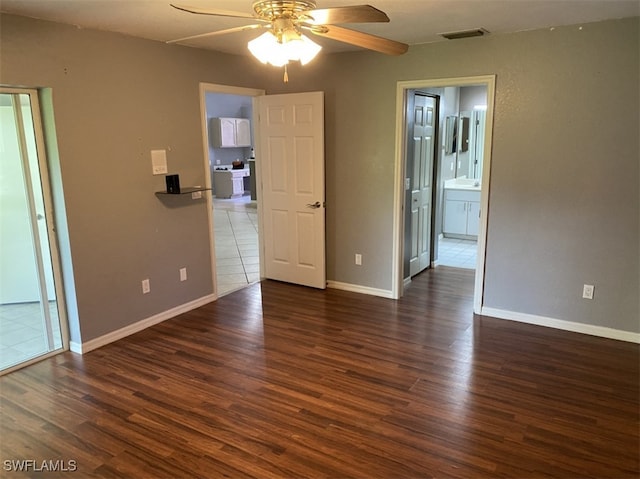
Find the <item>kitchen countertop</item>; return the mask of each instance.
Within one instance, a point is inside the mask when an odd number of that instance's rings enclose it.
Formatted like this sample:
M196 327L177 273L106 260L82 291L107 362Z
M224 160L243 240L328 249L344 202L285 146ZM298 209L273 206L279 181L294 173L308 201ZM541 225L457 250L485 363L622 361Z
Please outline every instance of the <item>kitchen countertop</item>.
M247 164L245 167L241 168L233 168L230 166L218 166L212 171L217 172L228 172L226 171L233 172L240 172L244 171L249 172L249 167Z

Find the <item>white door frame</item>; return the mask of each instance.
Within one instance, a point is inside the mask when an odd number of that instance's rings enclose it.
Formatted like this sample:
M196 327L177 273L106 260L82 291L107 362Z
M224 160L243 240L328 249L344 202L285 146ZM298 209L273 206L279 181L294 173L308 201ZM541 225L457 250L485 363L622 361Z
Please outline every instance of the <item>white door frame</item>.
M201 133L203 145L203 153L205 177L205 188L212 189L209 159L209 142L207 118L206 105L206 96L208 93L219 94L228 94L254 97L265 95L265 90L231 86L226 85L206 83L202 82L199 86L201 118ZM218 293L214 237L213 200L212 194L207 194L207 212L209 228L209 241L211 261L211 269L214 297L218 299ZM261 189L258 182L258 212L259 224L261 220L260 209L260 203ZM256 162L256 177L260 179L260 172L258 168L259 162ZM262 256L260 253L260 264L261 276L263 271ZM259 234L259 250L262 251L262 238ZM254 124L256 112L254 110Z
M488 210L488 203L490 183L493 119L495 95L495 75L480 76L421 80L403 81L397 82L396 103L396 142L394 186L394 207L393 226L394 230L393 253L392 297L398 299L403 295L404 285L403 263L404 253L404 209L405 147L406 125L405 116L407 90L443 87L460 87L476 85L487 86L487 105L481 193L481 214L478 239L478 246L473 305L474 313L480 314L483 302Z

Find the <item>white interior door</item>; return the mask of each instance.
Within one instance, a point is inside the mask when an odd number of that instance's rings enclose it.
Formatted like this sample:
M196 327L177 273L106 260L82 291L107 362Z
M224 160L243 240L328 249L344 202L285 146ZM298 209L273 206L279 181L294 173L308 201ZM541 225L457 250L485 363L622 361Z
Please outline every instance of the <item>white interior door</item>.
M428 267L430 263L432 182L433 170L434 140L436 115L435 98L419 94L415 94L414 116L412 142L413 154L413 172L411 178L411 244L410 275L413 276Z
M264 274L266 278L324 289L326 285L325 244L324 101L324 92L304 93L262 96L256 99L258 114L258 134L259 138L257 160L261 166L262 194L261 207L264 249Z

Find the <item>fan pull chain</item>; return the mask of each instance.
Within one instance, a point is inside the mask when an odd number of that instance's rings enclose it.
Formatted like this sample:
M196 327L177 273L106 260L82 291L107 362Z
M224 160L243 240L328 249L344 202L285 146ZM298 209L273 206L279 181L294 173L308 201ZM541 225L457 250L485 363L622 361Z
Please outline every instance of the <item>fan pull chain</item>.
M289 79L288 75L287 64L285 64L284 67L284 77L283 79L284 83L288 83Z

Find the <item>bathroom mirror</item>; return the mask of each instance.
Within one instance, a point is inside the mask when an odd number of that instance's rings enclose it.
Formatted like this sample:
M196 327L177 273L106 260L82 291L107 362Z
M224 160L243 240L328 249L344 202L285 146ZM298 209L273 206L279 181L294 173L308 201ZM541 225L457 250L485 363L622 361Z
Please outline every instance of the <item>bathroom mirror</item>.
M445 120L445 154L449 155L455 153L457 149L457 116L448 116Z
M455 176L457 178L462 178L481 179L482 175L485 125L485 111L461 111L459 114L457 138L458 148L457 150Z

